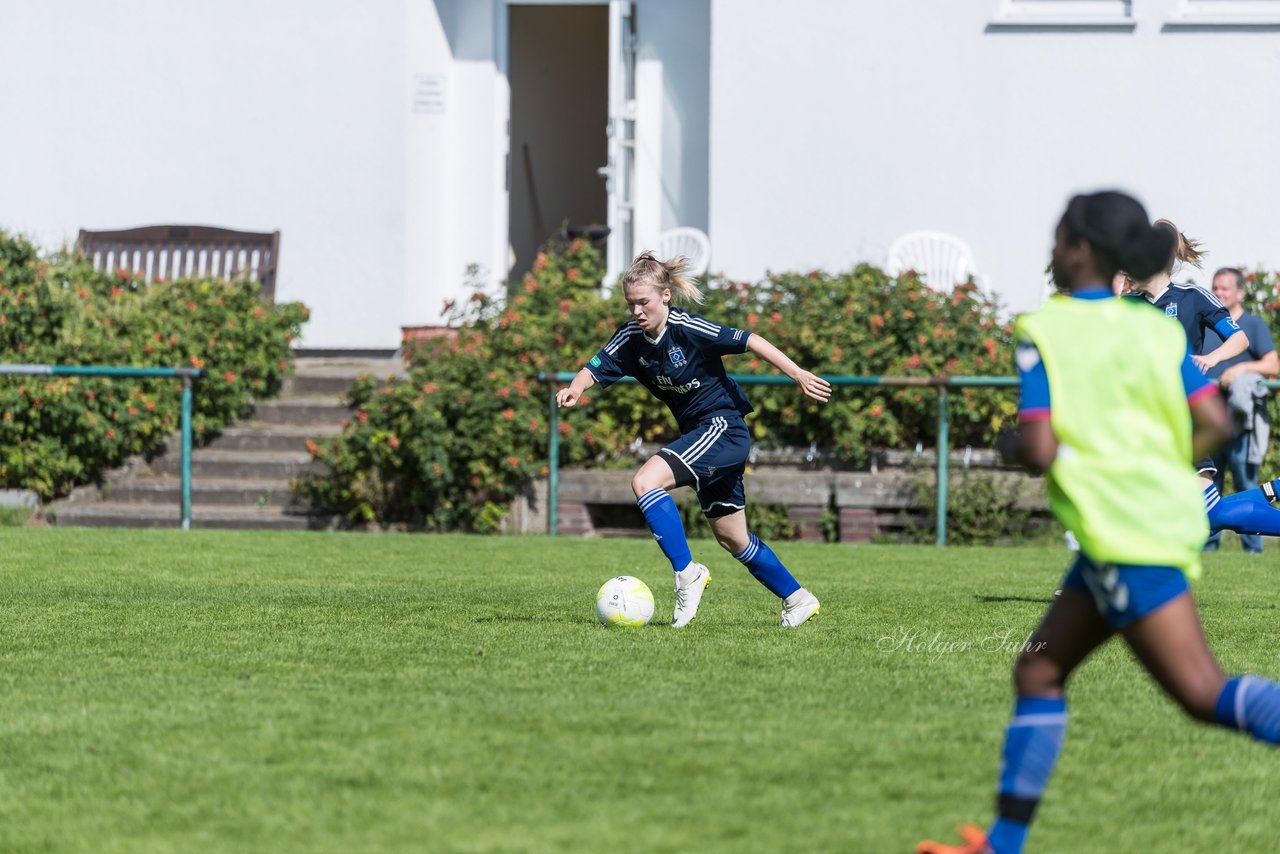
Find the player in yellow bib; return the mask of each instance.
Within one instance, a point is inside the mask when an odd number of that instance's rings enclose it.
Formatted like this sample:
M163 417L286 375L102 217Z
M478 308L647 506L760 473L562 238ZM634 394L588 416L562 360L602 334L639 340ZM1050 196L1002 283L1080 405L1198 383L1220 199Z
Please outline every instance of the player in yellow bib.
M1017 357L1023 381L1019 450L1030 468L1045 473L1050 506L1061 522L1078 536L1081 550L1056 599L1014 666L1017 699L1004 743L995 822L986 832L972 824L961 828L965 845L919 844L919 854L1015 854L1022 851L1033 815L1059 755L1067 718L1064 689L1070 674L1095 650L1119 633L1153 678L1195 719L1243 731L1266 743L1280 744L1280 685L1254 676L1226 678L1206 642L1186 579L1200 573L1200 550L1209 529L1192 460L1207 455L1231 435L1231 422L1218 392L1191 361L1182 330L1157 312L1116 298L1110 286L1118 269L1144 278L1166 265L1175 248L1170 230L1152 225L1142 204L1120 192L1074 196L1057 228L1052 260L1055 280L1070 296L1052 298L1043 308L1019 319Z

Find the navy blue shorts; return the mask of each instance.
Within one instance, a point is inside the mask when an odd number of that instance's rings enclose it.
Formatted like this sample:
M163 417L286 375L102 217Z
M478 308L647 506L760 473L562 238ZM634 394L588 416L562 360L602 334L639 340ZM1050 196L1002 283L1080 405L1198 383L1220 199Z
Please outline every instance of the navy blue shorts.
M736 414L710 417L658 452L674 471L677 486L692 486L696 491L703 513L709 517L725 516L746 508L743 475L750 448L749 432L742 418Z
M1176 567L1160 565L1097 564L1082 553L1062 582L1062 587L1078 590L1092 597L1099 613L1113 629L1121 629L1156 610L1190 589L1185 574Z
M1215 476L1218 470L1218 463L1211 457L1198 461L1196 464L1197 473L1205 473L1211 478Z

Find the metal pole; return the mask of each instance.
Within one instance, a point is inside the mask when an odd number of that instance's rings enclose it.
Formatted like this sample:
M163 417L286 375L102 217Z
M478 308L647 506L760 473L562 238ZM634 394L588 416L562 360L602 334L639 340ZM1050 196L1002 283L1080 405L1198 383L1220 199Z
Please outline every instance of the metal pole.
M184 375L182 379L181 418L181 528L188 531L191 526L191 465L192 443L192 378Z
M948 395L946 385L938 387L938 433L936 478L937 498L936 542L938 546L945 546L947 535L948 472L949 454L949 438Z
M558 408L556 402L557 388L552 384L549 402L549 416L548 421L549 427L548 470L548 534L553 537L558 535L558 483L559 451Z

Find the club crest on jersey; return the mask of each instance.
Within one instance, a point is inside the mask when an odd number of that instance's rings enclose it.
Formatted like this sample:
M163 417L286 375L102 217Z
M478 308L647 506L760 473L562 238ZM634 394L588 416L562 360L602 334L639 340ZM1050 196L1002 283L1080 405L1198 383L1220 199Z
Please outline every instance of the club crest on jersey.
M1176 318L1178 315L1178 307L1176 303L1171 303L1165 307L1165 312L1167 316Z
M674 367L679 368L687 365L687 361L682 349L679 347L672 347L668 354Z

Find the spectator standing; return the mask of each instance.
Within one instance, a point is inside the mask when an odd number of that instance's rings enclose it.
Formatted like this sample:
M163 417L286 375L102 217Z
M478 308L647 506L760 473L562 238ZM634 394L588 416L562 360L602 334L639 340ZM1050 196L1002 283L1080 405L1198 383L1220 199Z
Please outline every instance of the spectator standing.
M1226 266L1215 272L1212 283L1213 293L1248 337L1249 345L1246 351L1211 368L1208 373L1221 387L1234 416L1234 437L1215 458L1218 470L1214 480L1218 490L1223 491L1226 470L1231 472L1235 493L1258 487L1259 466L1266 454L1269 425L1267 417L1267 390L1262 381L1280 376L1280 364L1269 328L1265 320L1243 309L1246 279L1241 270ZM1241 534L1244 551L1256 554L1262 551L1262 538L1256 535ZM1206 331L1202 352L1211 352L1221 344L1221 339L1212 331ZM1206 546L1207 550L1216 550L1221 533L1214 533Z

